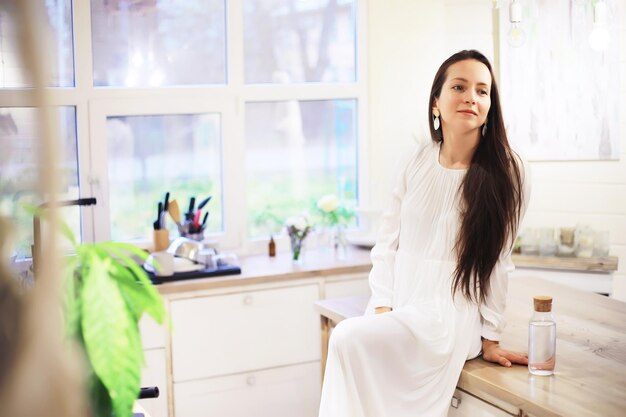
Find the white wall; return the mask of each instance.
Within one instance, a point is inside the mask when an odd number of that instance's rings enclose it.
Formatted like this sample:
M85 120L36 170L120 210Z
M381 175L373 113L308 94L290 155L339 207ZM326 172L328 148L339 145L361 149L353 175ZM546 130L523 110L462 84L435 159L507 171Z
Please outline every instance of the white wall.
M537 226L574 226L579 223L591 225L593 228L609 230L611 243L610 253L619 257L619 266L613 281L613 296L626 302L626 103L620 99L620 137L621 155L619 161L596 162L536 162L532 164L533 174L533 194L526 220L526 225ZM615 80L616 88L620 89L620 97L626 96L626 3L618 0L621 39L613 42L611 47L620 47L620 80Z
M461 49L478 49L493 61L492 0L447 0L442 2L389 0L369 2L368 23L369 54L370 154L371 206L384 207L388 201L391 187L401 159L412 146L413 137L427 138L427 104L431 83L438 65L451 54ZM626 301L626 139L626 103L622 102L620 121L621 149L621 161L599 162L532 162L533 178L533 194L525 222L526 226L544 226L556 227L586 224L598 229L609 229L611 234L611 254L620 257L620 266L614 277L613 297ZM621 96L626 96L626 4L620 1L621 43L620 85Z

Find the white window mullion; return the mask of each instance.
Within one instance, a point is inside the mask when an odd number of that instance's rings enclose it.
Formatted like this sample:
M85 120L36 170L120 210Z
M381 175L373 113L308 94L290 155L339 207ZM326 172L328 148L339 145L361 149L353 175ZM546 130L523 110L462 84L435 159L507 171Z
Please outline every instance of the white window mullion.
M362 93L362 87L356 84L305 84L283 85L253 85L245 86L245 92L244 99L249 102L256 101L318 100L337 99L347 99L358 98Z
M370 178L369 143L369 108L368 91L367 38L367 0L362 0L357 2L357 27L356 46L357 50L356 59L358 98L357 110L358 142L358 179L359 183L358 187L359 201L359 206L371 208L373 203L371 200L369 191L371 188Z
M88 112L89 124L90 150L90 170L88 176L92 193L97 200L97 204L93 209L94 223L93 227L94 231L94 240L99 241L106 240L110 240L110 217L108 196L109 194L108 185L106 133L106 119L107 113L105 105L95 100L90 100Z
M78 156L79 194L81 198L94 197L95 193L93 188L92 177L91 144L89 130L89 123L88 104L85 99L76 103L76 124L78 145ZM96 219L94 216L94 206L81 207L81 233L83 242L91 242L95 241L95 229Z
M90 2L73 0L73 18L75 81L75 88L64 91L60 91L54 96L60 98L66 98L76 106L78 149L79 187L81 197L93 197L97 195L94 186L95 177L93 173L92 152L93 141L90 132L94 128L90 126L89 102L93 89L91 27ZM97 201L96 206L82 207L81 212L81 229L83 241L88 242L96 241L98 237L96 226L100 223L97 208L101 201L96 197Z
M93 90L93 56L92 43L91 20L91 10L90 1L73 0L73 4L74 16L73 14L74 34L74 46L75 80L76 90L83 95L89 95Z
M227 88L230 93L230 100L224 114L223 147L223 174L225 235L224 248L242 248L247 240L247 211L246 188L245 147L245 134L244 130L245 118L245 106L243 86L244 79L243 10L243 0L232 0L227 2L227 37Z

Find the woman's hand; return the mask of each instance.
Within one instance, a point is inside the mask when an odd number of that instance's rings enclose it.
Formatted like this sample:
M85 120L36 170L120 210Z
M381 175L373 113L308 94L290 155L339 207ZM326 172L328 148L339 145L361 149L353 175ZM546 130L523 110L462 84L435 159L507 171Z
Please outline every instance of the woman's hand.
M499 342L483 339L482 343L483 359L487 361L499 364L506 367L510 367L513 363L525 365L528 364L528 356L526 353L514 352L503 349L500 347Z
M392 311L392 308L390 307L376 307L375 309L375 313L378 314L384 313Z

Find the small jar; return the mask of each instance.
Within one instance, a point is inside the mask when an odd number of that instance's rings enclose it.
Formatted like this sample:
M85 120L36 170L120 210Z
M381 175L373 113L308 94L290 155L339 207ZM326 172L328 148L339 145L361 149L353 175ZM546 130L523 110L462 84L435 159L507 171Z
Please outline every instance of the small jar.
M609 231L605 230L595 231L594 239L593 256L601 257L605 257L609 255L610 240L609 237Z
M538 250L540 256L556 256L558 246L555 237L554 228L541 228L538 232Z
M594 232L590 227L586 226L579 226L576 230L576 256L583 258L589 258L593 256L594 244Z
M575 229L570 227L564 227L560 229L560 243L558 249L558 256L570 257L575 256L575 248L576 250L575 241Z
M537 230L532 228L527 228L522 232L521 249L521 254L526 255L535 256L539 254L538 235Z

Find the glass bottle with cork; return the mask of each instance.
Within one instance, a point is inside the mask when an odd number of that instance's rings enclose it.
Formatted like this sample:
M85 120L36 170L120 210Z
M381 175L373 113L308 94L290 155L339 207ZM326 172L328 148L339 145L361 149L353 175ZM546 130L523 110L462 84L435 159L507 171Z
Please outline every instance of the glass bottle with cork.
M554 374L556 358L555 359L556 347L556 324L552 312L552 297L548 296L536 296L533 298L534 312L529 322L528 355L528 364L529 372L534 375L547 376Z

